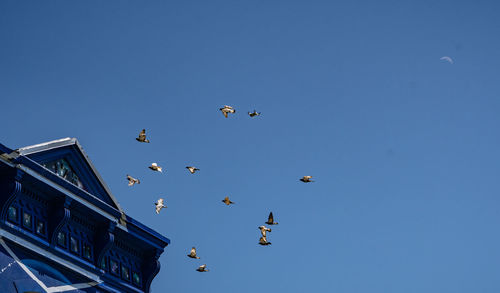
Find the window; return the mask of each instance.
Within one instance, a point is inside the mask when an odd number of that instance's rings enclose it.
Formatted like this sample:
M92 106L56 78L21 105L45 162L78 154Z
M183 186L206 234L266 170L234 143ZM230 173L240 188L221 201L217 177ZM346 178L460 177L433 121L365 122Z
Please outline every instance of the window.
M46 229L45 222L37 219L36 228L36 233L43 236L46 236Z
M119 267L118 262L112 259L110 259L110 267L111 273L115 274L115 275L119 276Z
M57 236L57 243L59 246L66 247L66 234L63 232L59 232Z
M17 224L18 222L18 209L16 207L10 206L8 210L8 219L9 221Z
M130 280L130 272L129 268L125 266L122 263L121 268L121 275L122 279L129 280Z
M107 270L107 266L106 257L103 257L101 260L100 266L101 268L102 269L106 271Z
M70 239L70 251L76 254L79 254L79 243L78 239L75 238L71 236Z
M89 260L93 259L92 258L92 253L91 246L89 244L85 243L83 243L83 257Z
M28 229L32 230L32 218L31 214L24 212L23 213L23 222L22 220L23 227Z
M141 279L139 273L135 272L133 272L132 277L134 285L139 286L141 285Z

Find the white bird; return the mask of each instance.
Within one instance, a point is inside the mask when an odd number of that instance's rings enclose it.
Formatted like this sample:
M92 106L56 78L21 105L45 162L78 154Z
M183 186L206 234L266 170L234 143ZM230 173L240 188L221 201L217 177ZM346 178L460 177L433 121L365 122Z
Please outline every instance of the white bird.
M206 264L204 264L200 266L196 269L196 271L201 272L207 272L210 270L206 269Z
M140 142L150 143L150 141L146 139L145 129L143 129L140 133L138 137L135 139Z
M227 196L221 201L227 205L234 204L234 202L230 201L229 197Z
M167 206L163 204L164 200L165 199L161 198L160 199L159 198L155 204L155 209L157 214L159 214L162 208L167 208Z
M254 112L248 112L248 115L251 117L258 116L262 113L259 112L256 112L256 110L252 111Z
M234 113L236 112L234 108L230 106L226 105L224 107L219 109L225 117L226 118L228 118L228 113Z
M266 222L265 223L269 225L276 225L279 223L275 222L274 223L273 214L271 211L268 217L268 221Z
M451 64L455 63L454 62L451 58L447 56L444 56L440 58L440 60L444 60L450 63Z
M135 184L140 184L140 180L137 179L127 174L128 186L133 186Z
M299 180L305 183L311 182L315 182L312 180L311 181L312 177L313 176L304 176Z
M262 245L271 245L271 242L268 242L266 238L267 237L262 236L259 240L259 244Z
M154 171L162 172L162 167L158 166L157 163L152 163L151 166L147 167Z
M266 232L271 232L271 229L264 226L259 226L258 229L260 229L261 233L263 237L266 237Z
M191 258L199 259L201 258L197 256L196 252L196 248L194 247L193 246L190 252L187 256Z
M186 169L188 169L191 174L194 174L195 172L201 170L197 168L192 166L187 166Z

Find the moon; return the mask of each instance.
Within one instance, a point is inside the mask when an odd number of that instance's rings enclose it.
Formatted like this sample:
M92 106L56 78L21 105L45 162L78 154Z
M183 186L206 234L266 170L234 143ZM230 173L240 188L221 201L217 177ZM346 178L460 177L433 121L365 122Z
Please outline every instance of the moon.
M451 58L447 56L444 56L440 58L440 60L444 60L450 62L448 63L452 64L454 63L452 59Z

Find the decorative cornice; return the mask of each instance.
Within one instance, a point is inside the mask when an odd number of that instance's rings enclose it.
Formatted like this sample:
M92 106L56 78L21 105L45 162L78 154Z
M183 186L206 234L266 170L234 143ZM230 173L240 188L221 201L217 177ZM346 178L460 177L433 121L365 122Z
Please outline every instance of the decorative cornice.
M11 192L9 196L4 197L0 197L0 202L1 208L0 217L2 220L6 220L7 218L8 209L13 202L14 202L21 191L22 187L21 183L19 181L15 180L13 183L13 187Z
M57 236L64 226L69 222L71 214L70 208L72 200L71 198L67 197L66 197L62 205L60 205L57 209L55 213L56 216L54 217L52 222L57 224L53 230L49 232L50 241L52 246L55 246L57 242Z
M155 249L152 254L152 256L149 260L149 263L146 259L145 265L147 278L144 283L145 287L145 292L150 292L150 287L153 280L159 272L161 267L161 265L158 259L163 252L163 249Z
M98 242L95 248L95 250L97 257L97 262L96 267L98 267L101 271L104 275L105 271L101 269L101 263L103 259L106 255L106 253L112 249L114 245L114 241L115 237L114 232L117 226L116 222L109 222L109 225L102 238L104 240L98 241Z

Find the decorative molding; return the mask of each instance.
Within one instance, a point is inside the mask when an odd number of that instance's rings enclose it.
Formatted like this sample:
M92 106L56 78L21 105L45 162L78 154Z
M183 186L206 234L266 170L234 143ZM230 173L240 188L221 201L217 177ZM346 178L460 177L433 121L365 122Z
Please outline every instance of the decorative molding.
M0 217L2 220L6 220L9 207L17 198L20 193L22 188L22 184L16 179L13 183L12 191L11 191L9 196L4 197L0 197L0 202L1 208Z
M104 233L103 240L99 241L96 241L97 243L94 248L95 250L95 255L97 255L96 262L97 260L96 267L100 269L102 273L106 273L102 270L101 265L101 263L107 252L111 250L113 248L115 239L114 232L116 228L117 224L116 222L109 222L109 225L106 232ZM100 233L96 234L99 235Z
M71 215L70 207L72 200L71 198L67 197L63 203L62 206L58 206L56 212L53 214L57 215L53 217L50 222L57 224L53 230L49 232L49 236L51 240L50 242L52 246L56 246L57 242L57 236L58 234L64 227L69 222Z
M143 276L147 276L147 279L144 280L145 292L150 292L150 287L153 280L159 272L161 267L161 265L159 261L158 260L160 256L163 252L163 249L155 249L152 254L150 260L145 262L146 267ZM149 263L149 266L146 265Z

